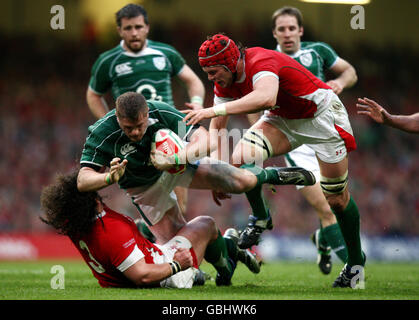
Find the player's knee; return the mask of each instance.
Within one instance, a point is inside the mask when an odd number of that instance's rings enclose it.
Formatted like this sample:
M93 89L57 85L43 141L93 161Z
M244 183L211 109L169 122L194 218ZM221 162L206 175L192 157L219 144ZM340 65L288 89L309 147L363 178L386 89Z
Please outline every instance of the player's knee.
M325 195L331 209L336 213L340 213L344 211L347 205L348 201L348 197L346 196L347 192L342 192L344 193L336 194L327 194Z
M203 229L208 230L208 231L211 235L212 238L216 238L218 231L215 220L213 217L209 216L200 216L196 218L199 223Z
M238 177L237 177L234 183L234 192L238 194L243 193L249 190L250 188L250 182L246 175L242 175Z
M320 180L320 185L329 205L334 212L342 212L346 207L349 198L347 189L348 177L348 171L346 171L345 174L339 177L332 178L328 178L321 175Z

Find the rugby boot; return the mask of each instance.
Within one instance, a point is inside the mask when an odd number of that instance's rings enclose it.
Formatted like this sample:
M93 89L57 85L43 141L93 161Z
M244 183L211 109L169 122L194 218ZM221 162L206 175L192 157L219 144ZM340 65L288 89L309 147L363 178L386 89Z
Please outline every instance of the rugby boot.
M269 218L264 220L259 219L251 214L249 218L247 227L241 232L240 237L238 243L238 247L241 249L247 249L253 246L253 245L257 245L260 241L260 237L263 231L268 230L272 230L273 228L272 218L269 215Z
M251 272L255 273L259 273L260 271L261 266L261 262L258 261L255 254L253 254L250 250L246 249L241 249L237 248L237 260L241 262L246 265L246 266ZM236 229L232 228L230 228L226 230L224 234L224 238L226 238L231 239L237 246L239 239L239 235Z
M354 270L354 272L352 272L352 266L350 266L346 263L343 268L339 275L334 282L332 286L332 287L336 288L340 287L341 288L349 287L354 289L352 282L352 279L358 274L359 274L360 270ZM366 256L364 252L363 251L364 259L364 266L366 261Z
M308 186L316 184L316 179L312 172L303 168L299 167L266 167L265 170L275 170L277 174L278 179L272 183L276 185L299 185Z
M195 274L194 279L193 286L200 286L204 285L206 281L211 279L211 276L207 273L201 270L202 269L197 269Z
M318 229L310 236L311 240L316 247L317 249L317 263L321 272L326 275L330 273L332 269L332 263L331 248L330 246L326 248L320 245L319 240L319 235L320 229Z
M229 286L233 283L231 283L231 279L234 273L237 263L230 257L228 257L228 260L232 268L232 269L229 275L221 275L218 271L217 273L215 281L217 286Z

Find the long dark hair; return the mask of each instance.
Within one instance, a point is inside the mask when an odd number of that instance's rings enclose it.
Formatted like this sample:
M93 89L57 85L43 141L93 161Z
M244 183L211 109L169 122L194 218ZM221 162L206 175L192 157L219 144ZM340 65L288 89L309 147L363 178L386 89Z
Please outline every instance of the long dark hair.
M89 232L98 214L97 205L97 200L102 201L100 196L96 191L90 192L79 192L77 188L77 182L78 170L66 175L58 174L54 183L43 188L40 199L41 203L41 208L46 216L39 218L45 223L52 226L60 233L72 237L82 236Z

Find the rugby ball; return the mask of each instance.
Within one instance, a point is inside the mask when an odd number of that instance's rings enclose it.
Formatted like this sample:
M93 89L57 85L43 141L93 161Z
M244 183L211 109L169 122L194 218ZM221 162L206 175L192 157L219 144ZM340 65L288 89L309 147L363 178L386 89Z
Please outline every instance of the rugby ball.
M158 150L170 156L177 153L185 147L184 143L177 134L169 129L159 129L154 135L151 147L152 151ZM171 169L168 170L169 173L174 174L182 174L186 169L186 164L180 164Z

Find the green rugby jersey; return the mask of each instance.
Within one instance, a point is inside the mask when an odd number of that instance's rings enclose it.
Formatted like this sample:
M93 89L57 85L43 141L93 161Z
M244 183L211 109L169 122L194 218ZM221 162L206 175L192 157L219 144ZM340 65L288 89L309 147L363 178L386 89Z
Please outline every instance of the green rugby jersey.
M324 71L331 68L337 60L338 56L336 52L327 44L322 42L301 42L300 50L293 54L288 55L297 61L315 75L315 76L323 81L326 81ZM280 46L278 44L276 50L281 52Z
M163 101L171 105L174 104L172 95L171 82L171 78L179 73L185 64L185 61L178 51L171 46L163 43L150 40L147 40L145 49L137 53L126 52L123 48L123 40L119 45L112 49L101 54L92 67L89 87L98 94L105 94L110 88L114 99L125 92L132 91L143 94L147 100Z
M169 129L175 132L181 139L185 140L192 133L193 126L188 126L181 120L186 116L174 108L165 103L153 101L147 101L149 108L149 115L148 126L144 136L139 142L132 142L124 133L117 122L115 108L109 112L102 118L88 128L89 135L87 136L80 162L81 166L87 166L99 171L104 166L109 167L110 161L115 157L128 160L124 176L118 182L121 188L125 189L154 183L160 176L162 172L158 170L151 164L150 159L151 144L154 133L160 129L165 128Z

